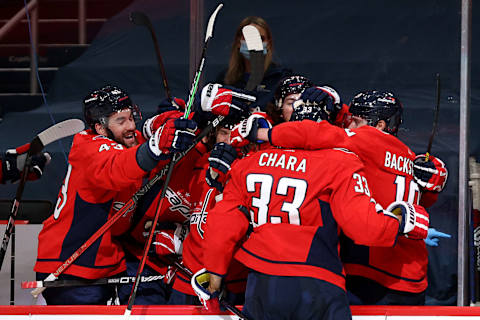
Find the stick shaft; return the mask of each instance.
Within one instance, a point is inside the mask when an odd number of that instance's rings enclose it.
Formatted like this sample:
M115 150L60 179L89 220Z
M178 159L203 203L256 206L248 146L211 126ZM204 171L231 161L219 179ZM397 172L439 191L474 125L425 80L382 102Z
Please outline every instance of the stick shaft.
M433 122L432 131L430 136L426 154L426 161L428 161L428 158L431 152L431 150L433 142L434 135L435 135L438 123L439 112L440 100L440 76L438 72L436 75L436 102L434 114L434 118Z

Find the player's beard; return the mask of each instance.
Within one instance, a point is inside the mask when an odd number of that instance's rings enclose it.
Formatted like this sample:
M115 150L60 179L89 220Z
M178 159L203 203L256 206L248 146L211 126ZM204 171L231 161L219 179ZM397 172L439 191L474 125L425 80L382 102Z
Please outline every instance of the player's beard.
M113 132L107 127L106 129L108 134L108 136L107 137L123 145L128 148L134 147L134 146L138 145L138 142L136 136L136 132L134 131L127 131L123 132L119 135L115 136Z

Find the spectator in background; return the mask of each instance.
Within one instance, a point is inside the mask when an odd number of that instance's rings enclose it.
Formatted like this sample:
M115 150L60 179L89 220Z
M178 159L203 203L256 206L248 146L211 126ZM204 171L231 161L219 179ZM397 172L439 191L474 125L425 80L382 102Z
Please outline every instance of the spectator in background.
M264 69L265 73L261 84L255 89L257 97L257 103L264 112L267 103L272 100L275 89L279 81L286 76L292 74L291 70L285 68L273 62L273 56L274 50L272 34L269 26L263 18L255 16L250 16L243 19L237 28L232 46L228 68L217 77L216 82L244 89L250 75L250 68L249 53L242 32L243 26L252 25L256 27L261 35L265 57L265 65Z

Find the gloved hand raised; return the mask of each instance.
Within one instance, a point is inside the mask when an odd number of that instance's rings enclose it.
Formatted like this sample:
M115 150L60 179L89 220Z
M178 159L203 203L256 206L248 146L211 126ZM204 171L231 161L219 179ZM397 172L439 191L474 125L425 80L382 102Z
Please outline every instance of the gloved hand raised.
M25 165L28 151L30 147L30 144L26 144L14 149L7 149L2 160L2 183L9 181L13 183L18 182ZM27 178L29 180L37 180L42 176L45 166L49 164L51 157L49 153L43 152L32 156L30 169Z
M413 167L414 175L415 182L426 191L438 192L442 191L446 183L448 176L448 172L444 162L437 158L431 155L430 154L427 162L425 154L421 154L416 156Z
M342 106L341 100L339 95L333 88L326 86L316 86L305 89L301 95L299 100L295 101L293 107L293 112L290 121L301 121L306 119L318 122L325 120L329 121L331 123L335 122L337 114L341 110Z
M232 129L230 141L232 146L236 148L240 148L247 145L251 142L257 142L257 132L259 128L272 128L271 123L267 119L265 113L261 112L255 112L246 119L243 120Z
M148 142L148 149L152 158L159 160L166 159L170 157L172 153L184 151L190 146L192 145L197 127L196 123L192 120L181 118L169 119L151 136Z
M214 187L219 191L223 192L225 182L227 173L231 170L231 165L237 157L237 152L234 147L226 143L222 142L214 145L214 146L208 158L209 164L206 174L206 181L209 186Z
M209 83L202 89L201 98L201 107L203 111L210 112L216 115L221 115L226 117L225 121L232 123L236 123L248 115L250 106L249 104L256 101L256 97L242 90L232 87Z

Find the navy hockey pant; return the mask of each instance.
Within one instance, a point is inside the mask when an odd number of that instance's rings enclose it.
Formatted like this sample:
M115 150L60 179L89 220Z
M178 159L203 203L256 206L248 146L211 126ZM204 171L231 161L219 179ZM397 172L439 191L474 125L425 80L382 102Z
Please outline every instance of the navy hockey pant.
M135 299L135 305L166 305L171 292L171 287L160 280L151 282L139 283ZM129 254L126 254L127 274L129 276L135 277L139 266L139 260ZM128 284L126 285L119 285L118 294L120 304L124 305L128 304L128 300L132 289L132 284ZM141 276L148 276L157 275L159 274L147 265L145 265Z
M256 320L263 320L296 319L307 320L311 319L338 320L350 319L352 318L346 293L344 290L328 282L317 279L305 277L294 277L276 276L268 275L251 270L248 276L244 308L243 310L246 315Z
M106 305L111 298L115 298L115 285L97 285L95 286L75 286L69 287L47 288L42 294L46 301L47 305ZM65 275L61 274L58 279L62 280L84 279L70 275ZM45 273L37 273L36 276L37 280L43 280L49 275ZM121 274L118 276L122 276L125 274Z

